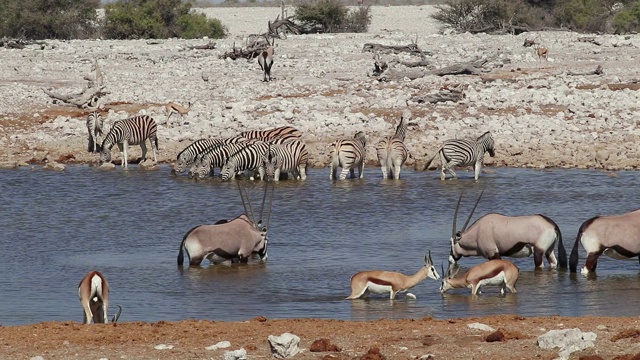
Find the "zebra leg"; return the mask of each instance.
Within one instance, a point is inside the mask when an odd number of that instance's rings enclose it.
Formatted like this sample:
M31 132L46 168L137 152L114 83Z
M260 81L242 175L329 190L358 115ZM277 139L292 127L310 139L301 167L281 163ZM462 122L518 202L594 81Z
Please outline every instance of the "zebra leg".
M351 167L349 171L350 172L350 176L351 178L355 178L355 168L353 167Z
M480 173L481 171L482 163L481 161L477 161L475 164L474 178L477 182Z
M443 151L440 151L439 156L440 154L441 168L441 174L440 178L442 182L443 181L446 179L446 173L444 173L448 170L450 170L448 164L448 163L444 155Z
M279 181L281 169L280 168L276 168L274 172L274 181Z
M445 169L452 175L452 179L457 179L457 175L455 171L453 169L453 165L445 162L443 165L442 171L441 180L444 180L444 173Z
M398 162L400 161L394 161L393 164L393 178L396 180L398 180L400 176L401 167L401 163Z
M300 180L306 180L306 164L304 165L299 165L299 166L298 173L299 171ZM640 260L640 257L639 258Z
M345 180L347 175L347 172L348 174L350 170L353 177L353 169L349 170L349 168L347 168L343 167L340 174L340 180Z
M122 144L121 151L122 156L122 160L123 168L126 169L128 168L128 141L125 140Z
M146 140L143 140L140 144L140 146L142 150L142 155L141 162L144 162L146 159L147 150L146 143L145 145Z
M364 165L365 163L364 158L361 163L359 165L359 177L361 180L364 176Z

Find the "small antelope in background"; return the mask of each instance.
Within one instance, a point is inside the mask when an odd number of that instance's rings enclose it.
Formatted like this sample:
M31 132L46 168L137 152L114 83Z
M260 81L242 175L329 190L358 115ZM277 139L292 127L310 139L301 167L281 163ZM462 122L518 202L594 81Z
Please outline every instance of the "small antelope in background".
M169 121L170 117L174 114L180 115L180 116L181 121L183 117L188 114L192 106L192 102L188 102L188 106L186 107L183 106L177 103L171 102L170 102L166 104L165 108L165 112L167 116L167 124Z
M449 290L455 288L471 288L472 295L478 295L482 286L499 286L502 296L505 292L505 288L509 289L511 293L516 293L515 285L519 276L519 268L512 263L508 261L500 259L494 259L473 267L462 277L455 278L459 268L451 272L451 265L443 276L440 291L444 293ZM445 268L442 268L443 273Z
M264 73L263 82L267 82L271 81L271 68L273 64L274 47L275 41L274 37L273 43L268 46L267 49L262 51L258 56L258 62L260 67ZM268 37L267 42L268 44Z
M579 258L578 245L581 243L587 254L585 266L581 270L581 274L587 274L596 270L598 259L603 253L612 259L625 260L629 260L636 256L640 259L640 209L623 214L606 216L596 216L584 222L580 228L575 242L571 252L569 268L571 272L576 272Z
M546 62L548 59L548 55L549 51L547 48L543 47L542 47L538 44L536 44L535 47L538 58L540 60L544 59Z
M80 281L78 288L78 295L84 310L84 324L90 324L92 319L95 324L108 322L108 318L107 314L109 302L109 285L105 277L99 271L91 271ZM112 322L116 323L121 313L122 308L119 305L119 310L113 318Z
M352 276L351 281L351 295L345 299L351 300L366 296L370 293L377 294L390 294L390 299L393 300L398 292L403 293L419 284L428 277L435 280L439 280L440 276L434 266L429 252L424 258L424 266L413 275L408 276L398 272L385 271L381 270L362 271Z

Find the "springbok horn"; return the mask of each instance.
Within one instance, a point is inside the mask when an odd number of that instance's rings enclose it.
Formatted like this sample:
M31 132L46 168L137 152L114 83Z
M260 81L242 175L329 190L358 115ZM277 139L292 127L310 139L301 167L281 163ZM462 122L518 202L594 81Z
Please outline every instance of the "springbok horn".
M443 279L448 277L449 273L449 269L448 267L446 274L444 268L444 264L441 264L441 272L443 275Z
M465 223L463 229L462 227L462 231L463 233L466 229L471 219L478 204L483 194L484 190L483 189L475 204L470 214Z
M118 320L120 316L122 311L122 307L119 305L117 305L118 309L119 309L113 317L111 321L112 323L116 323Z
M462 191L460 195L459 199L457 203L453 219L452 237L451 235L452 242L455 237L457 229L456 226L458 213L462 197L464 193L464 191Z
M430 253L430 249L428 252L428 260L430 265L433 265L433 263Z

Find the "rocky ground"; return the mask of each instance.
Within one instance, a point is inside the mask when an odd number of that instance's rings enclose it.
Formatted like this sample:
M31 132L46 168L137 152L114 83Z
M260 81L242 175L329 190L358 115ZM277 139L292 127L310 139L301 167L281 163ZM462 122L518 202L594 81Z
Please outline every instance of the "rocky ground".
M378 138L393 133L394 125L407 105L413 114L406 142L414 158L407 165L426 161L446 138L474 138L490 130L496 141L497 157L487 159L488 165L501 166L606 168L611 170L636 168L640 154L636 144L640 136L637 113L638 105L640 36L590 35L592 42L578 41L586 35L569 32L548 32L498 36L482 34L439 34L438 24L428 17L435 9L429 6L406 6L398 7L374 7L370 32L362 34L326 34L294 36L276 42L276 57L272 83L264 83L256 61L219 59L234 46L244 46L247 35L264 32L268 19L274 20L280 8L206 8L207 15L218 18L229 27L230 37L217 41L215 50L192 50L189 46L206 44L209 40L111 41L48 41L46 46L35 45L22 50L0 48L0 156L0 161L8 165L46 159L68 162L95 162L99 156L87 152L86 111L52 101L43 91L44 87L63 94L78 92L87 84L83 76L92 74L92 64L97 58L105 74L107 123L143 112L153 116L159 124L160 161L171 162L182 148L200 137L235 135L244 130L269 128L289 124L303 131L315 167L328 165L328 146L335 138L352 136L357 130L367 131L369 163L376 163L374 146ZM372 53L362 51L364 44L405 45L417 39L431 70L480 58L488 59L480 75L427 75L414 80L403 79L381 82L369 75L373 70ZM417 103L411 98L452 90L465 95L459 102ZM167 123L163 105L170 101L195 104L182 121L175 116ZM532 48L522 46L526 38L533 39L549 49L549 61L539 60ZM407 70L393 61L417 61L416 55L382 55L395 71ZM594 71L601 64L603 75L579 75ZM132 157L139 153L139 147L133 148Z

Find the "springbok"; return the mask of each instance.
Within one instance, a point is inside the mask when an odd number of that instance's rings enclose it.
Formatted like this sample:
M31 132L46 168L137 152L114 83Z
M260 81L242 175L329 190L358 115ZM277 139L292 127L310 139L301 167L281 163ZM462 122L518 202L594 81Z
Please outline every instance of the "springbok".
M598 257L603 253L611 258L621 260L629 260L637 255L640 262L640 209L634 211L618 215L604 216L596 216L584 222L580 228L575 242L571 252L569 268L571 272L576 272L579 258L578 249L578 244L581 243L587 254L585 266L581 270L581 274L587 274L596 270Z
M228 261L246 263L252 254L257 253L262 262L267 261L267 247L268 239L267 235L274 190L273 184L270 188L271 192L268 202L266 217L266 226L262 226L262 217L264 213L269 188L267 183L265 183L263 198L260 213L260 219L256 219L253 210L247 189L237 181L245 213L231 220L221 220L212 225L200 225L193 228L186 233L182 240L177 258L177 266L182 266L184 261L183 250L188 254L190 266L200 265L205 258L213 264Z
M165 105L165 112L167 116L167 121L166 119L167 124L168 124L170 117L174 114L180 115L180 116L181 121L183 117L188 114L193 104L194 103L188 102L188 107L184 107L184 106L177 103L171 102L170 102Z
M366 296L370 293L377 294L389 294L392 301L398 293L403 293L419 284L428 277L435 280L439 280L440 276L434 266L429 252L424 258L424 266L413 275L408 276L401 273L381 270L362 271L356 274L351 277L351 295L345 299L351 300Z
M541 214L521 216L507 216L495 213L486 214L474 222L468 230L467 226L482 196L484 189L476 202L461 231L457 231L456 223L460 204L463 194L459 198L454 215L451 241L450 266L456 266L457 261L464 256L481 256L488 259L499 259L503 256L512 257L525 257L534 256L535 267L543 267L543 254L547 259L551 268L558 267L558 261L554 253L555 244L558 243L558 250L559 264L561 268L566 268L566 252L563 244L560 230L557 224L549 218Z
M511 293L516 293L515 285L519 276L519 271L518 267L509 261L501 259L494 259L473 267L462 277L456 279L455 277L460 268L457 268L451 273L451 266L443 276L440 291L444 293L449 290L455 288L471 288L472 295L479 295L482 286L500 286L500 293L504 296L505 288L509 289Z
M258 62L260 67L264 73L263 82L267 82L271 81L271 74L270 74L273 63L274 48L275 42L275 37L272 44L269 44L269 46L258 55ZM268 37L266 42L268 43Z
M536 49L536 53L538 57L539 60L545 59L543 60L547 61L548 59L548 55L549 51L547 48L543 47L542 47L538 44L536 44L535 49Z
M84 324L90 324L92 320L95 324L108 322L108 318L107 314L109 302L109 286L105 277L99 271L90 271L80 282L78 288L78 295L84 310ZM117 322L122 310L119 305L119 310L112 319L113 323Z

